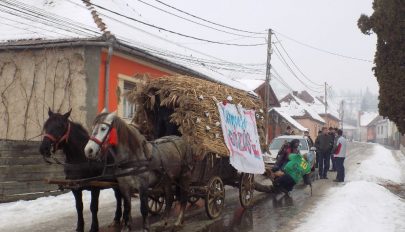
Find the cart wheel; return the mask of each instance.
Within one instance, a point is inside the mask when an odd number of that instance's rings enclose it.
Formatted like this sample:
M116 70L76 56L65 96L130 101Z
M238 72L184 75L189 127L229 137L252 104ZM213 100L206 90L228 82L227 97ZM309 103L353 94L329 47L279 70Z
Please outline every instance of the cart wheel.
M208 183L208 188L207 193L205 197L205 208L207 215L210 219L214 219L219 217L222 213L223 208L224 206L225 194L225 190L224 185L221 179L217 176L212 176L214 177L211 177Z
M188 198L188 202L193 205L201 198L195 195L193 195Z
M155 215L159 215L161 212L163 208L165 202L165 198L163 194L159 194L161 195L149 195L148 198L148 210L150 214Z
M250 206L251 206L253 200L254 186L254 174L242 173L240 178L239 195L240 203L242 207L247 208Z

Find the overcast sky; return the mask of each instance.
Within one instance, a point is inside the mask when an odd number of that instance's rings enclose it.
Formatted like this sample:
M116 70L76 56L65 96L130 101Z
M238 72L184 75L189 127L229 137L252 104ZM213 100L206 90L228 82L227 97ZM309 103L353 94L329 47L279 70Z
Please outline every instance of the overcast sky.
M269 28L274 29L280 39L281 43L304 74L318 84L328 83L336 91L347 89L359 91L368 88L373 92L378 93L378 84L372 72L373 63L344 58L324 53L302 45L289 39L284 35L311 46L343 55L372 61L375 51L376 37L363 35L357 27L357 20L362 12L368 15L372 14L372 0L313 0L309 1L291 0L250 0L206 0L202 1L178 0L161 0L166 3L188 12L224 25L251 31L265 32ZM238 37L207 29L163 13L137 1L133 1L134 12L138 13L137 18L186 34L217 41L246 44L267 42L262 38L258 39ZM165 37L172 39L184 45L221 59L241 63L266 63L266 46L252 47L240 47L210 44L185 38L174 36L164 32L156 32ZM298 90L309 89L296 80L284 65L280 62L280 58L273 53L271 63L286 82L293 88ZM322 87L314 85L305 79L296 69L295 74L312 89L316 91L323 91ZM273 81L273 85L277 92L287 90L277 81ZM230 72L226 75L236 78L244 78L245 74ZM171 10L152 0L143 0L149 3L162 8ZM264 78L264 75L257 75L256 78ZM276 45L280 49L282 48L276 41ZM272 42L277 39L273 35ZM250 82L257 85L257 81ZM283 58L288 59L285 54ZM249 84L250 81L243 81ZM295 67L290 62L291 67Z

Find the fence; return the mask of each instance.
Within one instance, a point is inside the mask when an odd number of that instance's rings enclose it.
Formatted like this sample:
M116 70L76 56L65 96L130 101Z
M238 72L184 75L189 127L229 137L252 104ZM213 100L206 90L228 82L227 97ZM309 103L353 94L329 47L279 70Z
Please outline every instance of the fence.
M8 202L18 200L29 200L44 196L59 194L58 186L44 183L44 178L64 178L63 167L59 165L50 165L44 162L41 155L39 153L39 142L15 141L8 141L0 140L0 202Z

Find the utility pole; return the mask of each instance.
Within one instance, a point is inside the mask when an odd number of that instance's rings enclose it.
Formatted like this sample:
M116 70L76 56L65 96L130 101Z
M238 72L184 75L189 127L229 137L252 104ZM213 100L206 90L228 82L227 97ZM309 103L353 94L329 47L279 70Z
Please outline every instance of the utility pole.
M269 102L270 98L270 77L271 71L270 73L271 65L270 63L271 59L271 37L272 31L270 28L268 31L268 38L267 57L266 70L265 89L265 97L264 101L265 107L265 125L264 123L265 129L265 133L266 149L267 149L269 142L269 134L268 136L269 128L269 114L270 106Z
M344 122L343 123L344 113L344 99L343 101L342 99L340 108L340 112L341 116L340 114L341 120L340 118L341 122L341 130L343 130L343 126Z
M327 84L325 81L325 91L324 95L325 101L325 113L326 123L326 127L328 127L328 122L327 107L328 106L327 99Z

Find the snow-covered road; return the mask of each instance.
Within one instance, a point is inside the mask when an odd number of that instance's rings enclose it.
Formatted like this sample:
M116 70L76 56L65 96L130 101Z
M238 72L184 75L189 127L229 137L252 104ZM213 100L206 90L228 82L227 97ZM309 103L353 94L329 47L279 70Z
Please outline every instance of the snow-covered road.
M404 155L397 151L391 151L379 145L362 143L349 144L349 156L345 162L346 171L346 183L332 183L335 173L329 173L329 180L319 180L315 182L313 196L310 198L308 189L297 188L293 193L291 199L281 199L258 193L255 196L255 204L252 209L243 212L239 206L236 188L227 191L225 211L221 219L214 221L206 219L203 208L187 212L186 225L183 231L293 231L315 232L320 231L385 231L405 231L405 196L394 195L393 190L404 187L405 179L404 173L405 161ZM0 231L13 231L17 232L28 231L32 232L47 231L75 231L76 216L73 197L70 192L56 197L41 198L33 201L22 201L10 203L0 204ZM99 218L102 231L106 231L107 226L112 220L115 201L112 190L103 190L100 197ZM84 193L86 227L90 225L89 198L89 193ZM138 199L133 199L133 212L135 219L139 224ZM234 220L237 214L239 220Z

